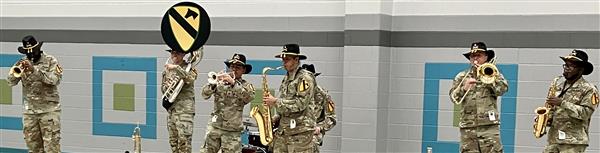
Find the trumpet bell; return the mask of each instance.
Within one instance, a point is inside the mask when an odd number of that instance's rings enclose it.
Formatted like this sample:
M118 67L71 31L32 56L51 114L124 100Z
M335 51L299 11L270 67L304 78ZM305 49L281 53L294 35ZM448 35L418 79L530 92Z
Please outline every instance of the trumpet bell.
M20 65L16 66L11 67L10 72L9 70L9 74L14 76L15 77L20 78L23 71L20 66Z
M211 84L217 84L218 80L217 79L217 73L213 71L212 71L208 73L208 83Z

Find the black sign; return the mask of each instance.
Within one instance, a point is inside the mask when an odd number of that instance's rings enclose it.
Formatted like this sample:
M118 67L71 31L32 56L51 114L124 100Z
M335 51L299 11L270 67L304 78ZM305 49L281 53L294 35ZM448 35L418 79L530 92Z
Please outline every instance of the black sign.
M173 50L182 51L187 53L198 50L202 46L205 44L209 37L211 29L211 25L209 17L206 11L202 7L195 3L191 2L181 2L169 8L162 19L161 26L161 32L164 42Z

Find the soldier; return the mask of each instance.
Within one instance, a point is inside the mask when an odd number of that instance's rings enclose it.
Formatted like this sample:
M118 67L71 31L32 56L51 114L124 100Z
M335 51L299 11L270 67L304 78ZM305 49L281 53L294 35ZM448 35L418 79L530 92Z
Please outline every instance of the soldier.
M548 145L545 146L544 153L557 153L564 152L583 153L588 145L588 141L589 127L592 115L598 103L598 91L595 86L584 79L581 75L589 75L593 70L593 66L588 60L588 55L583 50L574 50L569 55L559 57L564 61L563 68L563 75L566 81L559 84L556 97L548 97L546 102L551 105L552 109L549 121L548 141Z
M242 78L243 74L247 74L252 71L252 66L246 63L246 57L241 54L234 54L232 58L224 62L227 67L233 71L233 76L226 73L217 74L217 83L208 83L202 87L202 96L207 99L214 95L214 108L211 114L212 117L208 124L204 143L200 152L207 153L216 153L220 151L224 153L238 153L242 151L241 140L241 133L243 129L242 120L242 115L244 106L253 100L255 96L255 90L252 84Z
M186 53L182 51L172 50L167 50L170 54L170 60L173 62L165 64L165 69L162 73L162 79L161 90L163 94L168 91L169 88L174 88L175 84L174 78L178 77L182 79L184 83L179 93L173 103L163 100L162 106L168 111L167 128L169 132L169 141L172 152L176 153L179 152L183 152L188 153L192 151L191 146L193 130L193 121L195 114L195 106L194 83L197 76L197 70L192 67L189 72L184 69L189 63L185 62L183 59Z
M471 62L471 67L457 74L450 90L450 94L452 101L461 107L461 116L459 125L461 136L461 142L460 151L464 153L466 152L487 153L493 153L504 152L499 133L499 126L500 122L497 102L497 98L505 93L508 89L508 85L502 74L498 71L495 75L495 80L489 84L481 82L477 73L477 68L481 65L494 59L495 55L494 51L487 49L485 43L481 42L475 42L471 44L471 50L463 54Z
M279 122L277 131L274 135L273 146L275 153L285 153L314 152L314 147L313 134L315 126L315 121L309 107L314 99L314 88L316 84L312 73L306 70L300 68L300 61L308 58L300 52L299 45L295 44L285 44L282 53L274 56L282 59L283 65L287 72L279 89L280 95L278 99L270 95L263 97L263 101L267 106L276 108L278 117L275 117L274 121Z
M7 78L9 86L16 86L20 80L22 82L24 99L23 122L23 132L29 152L43 152L56 153L61 152L60 145L60 124L60 117L61 111L59 94L57 88L62 78L62 70L56 58L41 51L42 42L38 42L33 36L29 35L22 39L23 47L18 47L18 51L26 56L19 60L11 70ZM15 71L15 68L21 69Z
M314 102L311 106L316 124L313 139L314 137L315 145L314 152L316 153L320 152L318 147L322 146L323 140L325 133L330 130L336 125L337 119L335 113L335 106L334 102L331 97L328 93L328 91L323 88L319 85L317 85L316 90L314 94ZM320 75L322 73L316 73L315 69L313 64L303 64L302 68L307 70L314 74L315 77Z

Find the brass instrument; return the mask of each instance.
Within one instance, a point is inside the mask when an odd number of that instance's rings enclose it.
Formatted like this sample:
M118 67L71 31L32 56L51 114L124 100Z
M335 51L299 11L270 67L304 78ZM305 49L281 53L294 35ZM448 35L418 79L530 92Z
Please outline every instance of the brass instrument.
M260 136L260 140L263 145L267 145L272 142L273 138L273 133L271 115L270 108L264 105L262 107L265 112L266 110L265 114L259 111L259 106L257 106L253 107L250 113L250 117L251 116L256 120L258 127ZM267 76L267 71L280 69L284 66L281 66L274 69L270 67L267 67L263 68L262 74L262 78L263 96L267 96L270 95L268 84L266 76Z
M178 76L174 76L176 77L171 78L167 81L168 83L168 87L167 89L162 96L162 101L167 101L172 104L181 90L184 84L184 83L183 79ZM202 59L203 55L203 50L201 47L200 50L191 52L191 54L188 58L188 64L185 70L186 72L190 72L192 68L196 66ZM167 65L170 59L169 58L166 62Z
M496 66L496 59L494 56L494 58L490 60L490 61L479 66L478 66L476 70L478 82L481 82L487 84L494 84L497 79L498 75L498 70ZM458 105L462 103L471 89L470 87L465 93L461 99L457 101L456 97L451 97L454 103ZM463 82L464 82L467 77L465 75L461 81L458 86L455 90L460 90L461 87Z
M534 129L534 135L536 138L540 138L544 135L546 134L546 129L550 115L550 111L552 108L552 106L545 102L545 106L536 108L535 112L537 115L537 119L536 119L533 127ZM557 84L558 80L563 76L559 76L555 78L554 78L553 82L552 82L548 92L548 98L550 97L554 97L556 96L556 92L558 88Z
M141 153L141 131L138 123L137 127L135 127L132 135L132 139L134 144L133 147L133 153ZM125 151L125 153L129 153L129 151Z
M225 82L223 82L222 77L226 76L224 75L229 75L231 77L235 80L235 74L234 76L233 72L225 72L225 70L222 70L222 71L218 73L213 71L209 72L208 75L208 80L207 78L208 83L212 85L221 84L225 84Z
M10 68L9 73L9 75L11 75L15 77L20 78L22 75L25 69L24 69L22 65L23 65L22 63L23 61L22 60L18 62L18 64Z

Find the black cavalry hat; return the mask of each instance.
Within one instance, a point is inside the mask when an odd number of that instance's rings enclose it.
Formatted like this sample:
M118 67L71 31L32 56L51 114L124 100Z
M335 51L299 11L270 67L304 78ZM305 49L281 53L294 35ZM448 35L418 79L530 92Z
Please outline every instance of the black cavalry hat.
M315 77L321 74L322 73L316 73L316 72L315 68L313 64L304 64L300 67L303 69L305 69L313 73Z
M281 58L287 56L287 55L298 56L300 60L308 59L306 58L308 57L300 53L300 48L298 44L287 44L283 46L283 48L282 53L276 55L275 58Z
M39 42L31 35L26 35L22 40L23 46L18 47L18 52L23 53L21 54L26 54L30 53L34 51L38 51L40 50L42 45L43 45L43 42Z
M562 60L566 62L566 60L574 61L575 62L579 64L577 65L582 65L584 69L583 74L583 75L587 75L592 73L593 69L593 64L591 64L588 60L588 56L586 52L582 50L574 49L569 55L565 56L559 56Z
M484 52L486 53L488 57L487 61L489 61L494 58L495 54L496 53L492 50L487 50L486 44L483 42L474 42L471 44L471 48L470 51L468 51L462 54L468 59L469 59L470 54L478 52Z
M241 54L235 53L231 59L223 61L227 67L230 67L231 64L239 64L244 66L246 70L244 73L244 74L248 74L252 70L252 66L251 65L246 63L246 59L245 55Z

